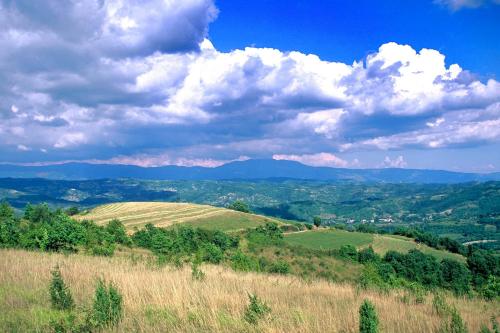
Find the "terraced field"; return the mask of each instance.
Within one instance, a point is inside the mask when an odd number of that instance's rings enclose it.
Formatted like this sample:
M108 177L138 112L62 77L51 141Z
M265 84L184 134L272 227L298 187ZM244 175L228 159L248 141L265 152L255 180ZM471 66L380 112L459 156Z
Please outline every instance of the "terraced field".
M344 245L353 245L359 249L372 246L375 252L383 255L388 251L392 250L405 253L412 249L417 249L427 254L431 254L440 259L448 258L460 261L466 261L463 256L445 251L438 250L425 245L417 243L411 239L402 236L370 234L332 229L315 230L288 234L284 237L286 242L293 245L298 245L309 248L316 249L338 249Z
M118 219L129 229L139 228L150 222L159 227L167 227L172 225L181 223L211 229L216 229L228 231L255 227L269 221L277 221L273 219L258 215L243 213L213 206L184 203L150 202L125 202L102 205L95 208L85 214L78 215L76 219L83 220L92 220L98 224L105 224L114 219Z

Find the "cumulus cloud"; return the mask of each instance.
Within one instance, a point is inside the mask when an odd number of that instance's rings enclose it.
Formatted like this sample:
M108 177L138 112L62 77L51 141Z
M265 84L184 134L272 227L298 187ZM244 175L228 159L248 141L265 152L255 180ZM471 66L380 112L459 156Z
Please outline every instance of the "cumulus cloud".
M19 159L51 158L55 160L92 160L136 163L141 159L152 161L148 165L163 163L214 165L243 156L260 157L279 156L302 161L340 166L350 166L331 152L412 147L428 149L499 141L500 101L500 83L494 79L480 81L457 64L446 64L445 55L433 49L416 50L410 46L388 42L367 57L352 64L322 60L316 55L252 47L226 52L219 52L207 38L209 24L217 17L217 10L212 0L134 0L56 1L0 0L0 152Z
M392 159L388 156L386 156L381 166L387 168L403 168L407 166L407 164L403 156L400 155L393 159Z
M300 163L312 166L340 167L346 167L350 165L347 161L334 155L334 154L322 152L323 153L297 155L275 154L271 157L276 160L287 160L300 162Z

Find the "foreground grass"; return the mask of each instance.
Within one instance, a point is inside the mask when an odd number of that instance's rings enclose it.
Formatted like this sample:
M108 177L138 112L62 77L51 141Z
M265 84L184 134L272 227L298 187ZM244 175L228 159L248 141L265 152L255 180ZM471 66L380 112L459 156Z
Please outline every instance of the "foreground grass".
M61 314L50 309L48 290L51 268L59 263L64 278L71 290L77 304L88 306L91 302L96 279L102 277L115 283L124 296L125 318L114 331L156 332L357 332L358 322L358 309L363 299L368 298L374 303L379 314L384 332L436 332L441 323L441 318L433 312L430 297L426 297L424 304L404 303L397 293L386 295L368 291L358 291L355 287L345 284L333 284L322 281L307 283L296 278L252 273L239 273L215 266L202 266L206 276L203 281L193 281L189 267L178 269L170 267L158 268L144 260L125 256L110 258L102 258L77 255L46 254L13 250L0 250L0 332L44 332L49 330L49 321ZM458 307L471 332L478 332L481 324L488 322L491 315L497 315L499 304L475 300L449 298L448 301ZM242 319L245 307L248 302L247 293L255 293L272 308L272 314L255 328Z

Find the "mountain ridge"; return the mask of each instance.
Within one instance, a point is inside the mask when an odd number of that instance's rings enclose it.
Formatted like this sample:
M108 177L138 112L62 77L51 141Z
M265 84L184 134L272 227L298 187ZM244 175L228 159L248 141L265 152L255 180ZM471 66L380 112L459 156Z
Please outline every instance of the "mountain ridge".
M442 170L393 168L373 169L355 169L309 166L295 161L264 159L254 159L243 161L235 161L213 168L196 166L190 167L173 165L156 167L144 167L132 165L110 164L96 164L71 162L63 164L39 166L23 166L11 164L0 165L0 178L38 178L74 180L109 179L127 178L157 180L248 180L281 178L311 180L334 181L380 182L395 183L455 183L477 181L490 181L500 180L500 173L481 174L477 173L466 173Z

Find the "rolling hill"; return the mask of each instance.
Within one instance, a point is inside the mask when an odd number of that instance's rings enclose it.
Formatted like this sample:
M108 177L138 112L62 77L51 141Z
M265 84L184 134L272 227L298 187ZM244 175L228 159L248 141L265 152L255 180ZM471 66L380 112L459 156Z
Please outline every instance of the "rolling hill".
M284 238L288 244L301 246L313 249L338 249L345 245L353 245L359 249L365 248L371 246L376 253L382 255L391 250L405 253L412 249L418 249L424 253L433 255L440 260L445 258L452 259L464 262L465 258L463 256L442 250L438 250L425 245L417 243L412 239L401 236L372 234L346 231L333 229L321 229L287 234Z
M105 224L114 219L118 219L130 230L141 227L148 223L151 223L159 227L167 227L178 223L211 229L215 229L227 231L231 231L255 227L270 221L281 223L280 221L259 215L249 214L223 208L205 205L185 203L151 202L124 202L102 205L75 217L80 220L92 220L98 224Z

